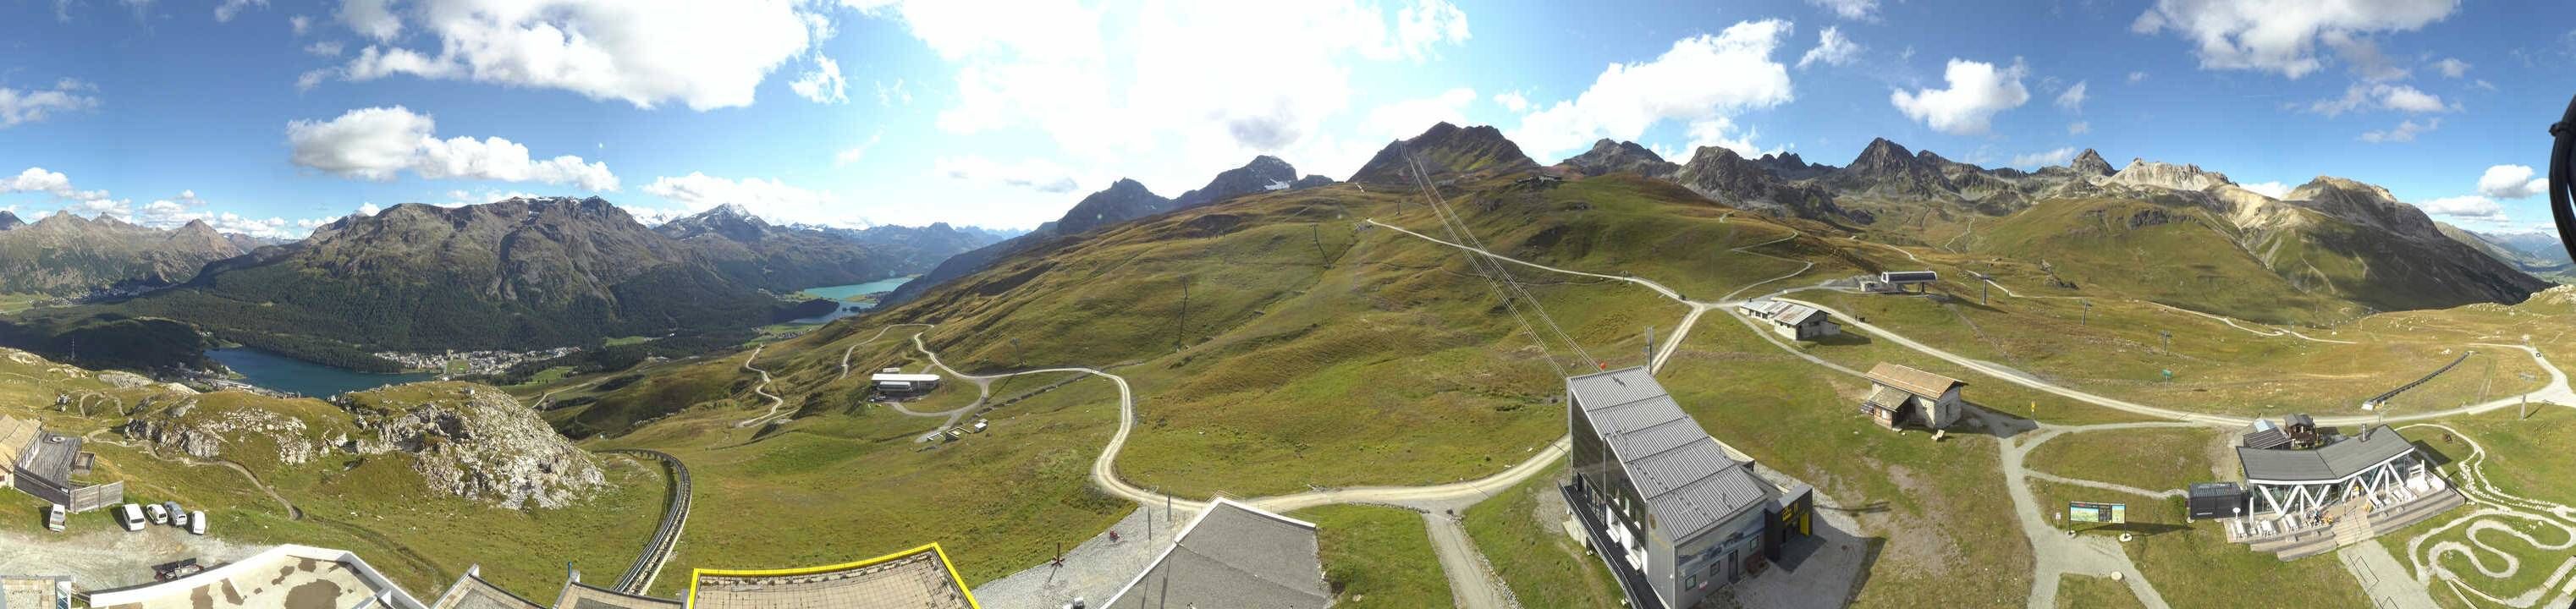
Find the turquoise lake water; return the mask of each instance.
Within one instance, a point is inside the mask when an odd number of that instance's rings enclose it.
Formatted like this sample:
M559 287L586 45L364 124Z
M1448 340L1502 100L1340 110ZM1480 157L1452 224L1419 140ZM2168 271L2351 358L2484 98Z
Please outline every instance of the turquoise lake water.
M307 362L252 348L239 347L209 350L206 355L243 375L242 381L261 388L319 398L395 384L432 380L437 375L428 373L372 374Z
M823 323L854 315L873 305L873 298L862 298L882 295L892 291L910 281L914 277L896 277L867 283L804 289L803 293L844 302L841 308L827 315L798 319L791 323Z

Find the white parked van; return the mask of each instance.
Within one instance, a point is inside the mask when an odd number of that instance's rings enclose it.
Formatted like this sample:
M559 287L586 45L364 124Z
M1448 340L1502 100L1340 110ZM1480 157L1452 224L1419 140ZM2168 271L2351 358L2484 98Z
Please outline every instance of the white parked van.
M123 504L117 509L116 514L121 525L130 532L143 530L146 522L145 515L141 507L135 504Z
M208 525L206 513L202 511L194 511L189 514L188 525L189 530L192 534L201 536L206 534Z
M48 504L46 527L51 531L59 532L66 530L67 512L65 507L59 504Z
M159 504L147 504L143 506L144 513L148 516L150 524L168 524L170 516L166 508Z

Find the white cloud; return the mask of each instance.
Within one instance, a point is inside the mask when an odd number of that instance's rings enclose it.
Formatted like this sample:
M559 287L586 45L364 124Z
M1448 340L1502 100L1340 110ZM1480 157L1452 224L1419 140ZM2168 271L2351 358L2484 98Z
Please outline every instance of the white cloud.
M1690 152L1683 157L1667 157L1668 160L1679 161L1703 147L1719 147L1731 150L1740 156L1751 157L1780 152L1780 148L1763 148L1753 142L1760 135L1756 129L1744 128L1741 133L1737 133L1738 127L1731 119L1723 116L1692 121L1684 131L1690 142L1687 147Z
M2399 142L2412 142L2419 134L2437 130L2442 120L2437 117L2420 124L2410 119L2405 120L2390 129L2370 131L2360 135L2358 139L2372 143Z
M1055 194L1069 193L1078 189L1078 183L1070 172L1048 161L1033 158L1010 164L995 163L980 156L944 157L934 161L935 172L957 180L1014 187Z
M321 69L307 71L299 75L295 85L299 92L308 92L318 86L330 74L330 70Z
M228 22L243 10L254 6L264 8L269 4L268 0L223 0L214 10L214 16L217 22Z
M2425 202L2414 204L2426 213L2432 215L2495 222L2508 220L2500 204L2486 197L2471 195L2440 198Z
M907 0L876 7L870 14L896 20L956 71L940 81L955 83L934 123L942 131L961 135L1029 128L1053 140L1064 163L1143 168L1135 177L1149 184L1190 184L1255 154L1277 154L1317 171L1313 158L1343 158L1351 140L1326 135L1328 120L1347 116L1359 91L1352 80L1359 61L1421 60L1470 37L1464 13L1444 1L1408 0L1385 4L1355 0L1323 0L1286 11L1267 4L1147 0L1134 10L1097 8L1066 1L1041 1L1014 8L1014 19L993 19L993 9L939 0Z
M337 41L318 41L303 47L306 53L320 57L336 57L344 52L344 45Z
M2278 181L2268 181L2266 182L2240 184L2239 187L2276 199L2283 199L2295 188Z
M371 202L365 202L357 210L358 214L366 216L374 216L382 211L381 207Z
M1497 93L1493 97L1493 101L1510 112L1515 113L1523 112L1532 105L1523 94L1517 91Z
M757 216L774 221L833 223L848 223L850 219L842 216L848 212L833 193L795 187L781 181L757 178L730 179L693 172L687 176L659 178L642 188L644 192L679 203L693 213L722 205L739 205Z
M2449 78L2463 78L2472 65L2457 58L2446 58L2432 63L2436 71Z
M2359 79L2374 82L2399 80L2411 76L2411 71L2380 51L2375 41L2369 38L2340 32L2329 32L2320 37L2325 42Z
M329 121L292 120L286 129L294 164L346 177L383 181L391 180L405 169L424 179L470 179L578 185L585 190L616 191L620 183L602 162L587 162L573 154L535 161L523 145L498 137L437 139L434 118L398 106L355 109Z
M2215 70L2251 70L2278 73L2293 79L2300 78L2323 67L2314 50L2320 41L2350 41L2369 33L2414 30L2449 16L2459 5L2459 0L2358 0L2331 2L2304 0L2159 0L2132 23L2132 31L2146 35L2170 31L2193 41L2200 67Z
M99 103L99 98L84 93L94 91L95 87L77 80L67 78L59 80L52 89L20 89L0 87L0 128L41 121L56 112L77 111L95 108Z
M1823 8L1844 19L1865 20L1873 18L1878 6L1878 0L1807 0L1810 4Z
M2066 131L2070 135L2081 135L2091 132L2092 129L2088 121L2076 121L2069 124Z
M871 135L867 140L852 147L841 150L835 156L835 165L844 165L861 160L880 140L882 135L881 131Z
M2126 78L2127 82L2133 84L2141 82L2145 80L2149 77L2149 73L2142 71L2132 71L2127 74Z
M395 0L344 0L337 14L339 21L357 33L379 41L390 41L399 35L404 26L400 18L394 14L392 5Z
M2057 107L2072 112L2080 112L2087 97L2088 82L2080 81L2056 97L2054 103Z
M0 194L24 192L38 192L51 194L57 197L72 198L77 194L68 176L59 172L48 171L40 167L30 167L16 176L8 177L0 177Z
M2477 192L2485 196L2504 199L2522 199L2545 193L2547 189L2547 178L2535 176L2536 171L2530 166L2508 164L2491 166L2482 174L2477 183Z
M297 36L305 35L309 31L311 24L311 20L309 16L298 14L289 17L289 22L292 33Z
M1945 77L1948 89L1924 89L1913 92L1898 90L1891 93L1890 102L1907 116L1941 132L1960 135L1982 134L1990 130L1992 117L1999 112L2022 105L2029 100L2028 91L2020 81L2028 70L2018 58L2010 68L1999 69L1991 64L1954 58L1948 61Z
M881 81L873 82L880 105L890 107L898 102L908 106L912 100L912 96L903 79L899 78L890 86Z
M1555 158L1602 138L1633 141L1651 126L1665 120L1704 122L1730 117L1744 111L1778 106L1795 98L1787 66L1770 58L1792 27L1783 20L1740 22L1716 34L1682 39L1651 62L1610 65L1587 90L1572 99L1526 115L1510 137L1534 157Z
M1370 110L1360 124L1356 137L1364 139L1399 139L1414 136L1437 122L1464 123L1464 108L1476 100L1476 91L1466 88L1452 88L1432 97L1394 102Z
M1818 45L1803 54L1797 63L1797 67L1804 69L1812 63L1820 62L1833 66L1846 65L1855 59L1863 48L1841 34L1837 26L1828 26L1820 30Z
M799 95L817 103L835 104L846 103L848 99L845 92L846 82L836 62L831 58L817 54L814 58L816 67L803 73L791 83L791 89Z
M2055 149L2032 153L2017 155L2011 158L2009 165L2016 167L2036 167L2068 164L2081 151L2073 147L2063 147Z
M786 0L746 0L738 2L701 2L689 0L421 0L407 7L420 28L439 43L434 53L396 46L368 46L343 68L343 78L366 81L399 73L434 80L457 79L513 86L564 89L595 99L624 101L645 109L676 100L696 110L750 105L757 85L772 71L804 52L830 27L829 21L805 10L811 4ZM385 0L348 0L341 11L342 21L362 34L390 45L406 26Z
M2316 101L2307 105L2305 110L2329 116L2338 116L2346 112L2368 109L2384 109L2415 113L2444 112L2458 109L2445 103L2439 96L2427 93L2410 86L2376 83L2351 85L2343 97Z

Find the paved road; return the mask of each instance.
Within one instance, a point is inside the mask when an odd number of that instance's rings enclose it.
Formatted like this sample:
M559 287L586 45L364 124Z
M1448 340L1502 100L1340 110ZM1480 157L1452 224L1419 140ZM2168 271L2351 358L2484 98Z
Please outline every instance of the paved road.
M2106 576L2118 572L2140 602L2150 609L2168 609L2167 604L2115 540L2103 535L2068 536L2041 514L2054 507L2041 504L2030 489L2025 458L2030 450L2062 433L2073 430L2104 430L2177 426L2173 423L2129 423L2078 427L2043 427L2040 431L2000 439L2002 457L1999 463L2022 532L2032 543L2034 563L2033 585L2025 604L2031 609L2054 609L2061 577L2068 574ZM1989 426L1998 425L1992 414L1980 413Z

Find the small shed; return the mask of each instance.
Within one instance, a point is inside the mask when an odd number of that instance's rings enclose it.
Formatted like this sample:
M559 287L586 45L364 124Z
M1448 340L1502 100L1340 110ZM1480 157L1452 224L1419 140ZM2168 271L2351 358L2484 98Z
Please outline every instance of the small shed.
M1840 329L1824 311L1808 305L1775 300L1750 301L1739 305L1739 310L1750 317L1767 322L1774 333L1788 339L1812 341L1839 334Z
M1891 428L1911 424L1933 429L1942 429L1953 425L1964 412L1964 401L1961 395L1965 382L1898 364L1881 362L1866 375L1876 386L1862 404L1862 410L1884 425Z
M2187 490L2187 500L2188 518L2196 520L2241 516L2246 503L2246 493L2238 484L2231 482L2192 483Z
M941 382L942 376L932 374L877 373L871 376L872 384L879 393L893 395L914 395L926 393L937 388Z

